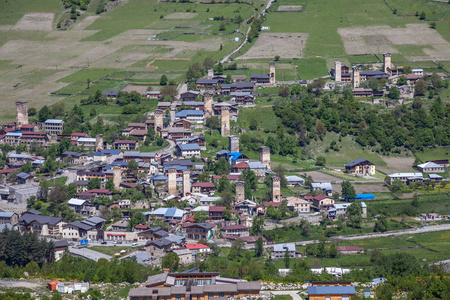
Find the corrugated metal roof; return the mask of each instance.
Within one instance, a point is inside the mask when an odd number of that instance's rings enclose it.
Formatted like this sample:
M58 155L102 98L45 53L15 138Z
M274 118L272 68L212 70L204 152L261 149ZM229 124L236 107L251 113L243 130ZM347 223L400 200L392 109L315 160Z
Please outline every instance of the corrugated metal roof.
M311 295L352 295L356 294L355 288L352 286L312 286L308 287L308 294Z

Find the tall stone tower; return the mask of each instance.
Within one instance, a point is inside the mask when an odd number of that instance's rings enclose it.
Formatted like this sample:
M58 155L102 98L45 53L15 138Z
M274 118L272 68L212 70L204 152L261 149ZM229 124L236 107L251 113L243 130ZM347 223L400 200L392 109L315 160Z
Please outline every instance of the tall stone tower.
M169 168L168 171L168 191L169 195L175 195L177 194L176 181L176 168Z
M120 166L116 165L114 166L113 167L113 178L114 188L117 190L119 190L120 185L122 177L122 170Z
M392 67L391 62L391 54L389 53L384 53L383 56L383 71L388 74L392 73L391 72Z
M221 110L221 133L222 137L228 137L230 134L230 122L229 107L222 107Z
M205 118L209 118L212 116L213 112L213 95L211 91L205 91L204 95L204 112Z
M269 169L270 171L270 147L264 146L263 146L259 148L260 160L261 163L264 164L268 171Z
M337 82L341 82L341 62L339 61L335 61L335 81Z
M104 149L103 134L100 134L96 135L95 151L102 151Z
M183 170L183 193L182 191L183 197L187 195L187 193L190 193L191 191L190 173L190 171L188 170Z
M359 68L357 66L353 66L352 80L352 84L353 88L358 88L360 85L360 75Z
M280 182L280 177L276 176L273 176L272 179L272 202L281 202Z
M214 75L214 69L210 68L212 69L208 69L208 79L211 79L209 80L213 79Z
M240 180L236 182L236 190L235 203L237 203L241 202L245 200L245 182L241 180Z
M275 65L275 62L270 62L269 65L269 82L271 85L275 85L276 83Z
M25 101L18 101L20 102L16 102L16 128L17 130L21 129L22 125L28 124L28 117L27 102Z
M232 152L239 152L239 136L229 136L229 151Z
M176 112L176 107L175 109L172 107L171 106L170 113L170 123L172 126L175 121L175 115L177 111Z
M163 118L164 112L161 110L157 109L154 111L155 121L155 132L157 132L158 128L161 130L163 129Z

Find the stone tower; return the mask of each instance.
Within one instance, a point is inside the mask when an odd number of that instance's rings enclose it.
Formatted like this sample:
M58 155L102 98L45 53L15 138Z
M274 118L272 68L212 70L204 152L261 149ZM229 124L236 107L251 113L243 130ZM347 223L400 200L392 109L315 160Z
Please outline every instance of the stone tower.
M204 112L205 118L209 118L212 116L213 110L213 95L211 91L205 91L204 96Z
M240 180L236 182L236 190L235 203L237 203L241 202L245 200L245 182L241 180Z
M168 171L168 191L169 195L175 195L177 194L176 179L176 168L169 168Z
M157 109L154 111L155 121L155 132L157 132L158 128L161 130L163 129L163 118L164 112L161 110Z
M211 79L209 80L213 79L214 75L214 69L208 69L208 79Z
M113 178L114 188L117 190L119 190L120 185L122 177L122 170L120 166L116 165L114 166L113 167Z
M23 125L28 124L28 117L27 102L25 101L18 101L20 102L16 102L16 128L17 130L21 128L22 126Z
M383 56L383 72L390 74L392 68L391 61L391 54L389 53L384 53Z
M275 65L275 62L270 62L269 65L269 82L271 85L275 85L276 83Z
M230 134L230 124L229 107L222 107L221 110L221 133L222 137L228 137Z
M356 66L353 67L352 80L352 84L353 88L358 88L360 85L360 75L359 68Z
M261 163L264 164L267 170L270 170L270 147L264 146L263 146L259 148L260 160Z
M175 111L177 110L172 108L174 107L171 107L170 112L170 123L172 126L175 121L175 115L177 111Z
M337 82L341 82L341 62L339 61L335 61L335 81Z
M276 176L273 176L272 179L272 202L281 202L280 185L280 177Z
M229 151L232 152L239 152L239 136L230 136L229 139Z
M95 151L102 151L104 149L103 134L100 134L96 135Z
M183 170L183 190L182 195L183 197L187 195L187 193L191 193L191 188L190 175L190 171L188 170Z

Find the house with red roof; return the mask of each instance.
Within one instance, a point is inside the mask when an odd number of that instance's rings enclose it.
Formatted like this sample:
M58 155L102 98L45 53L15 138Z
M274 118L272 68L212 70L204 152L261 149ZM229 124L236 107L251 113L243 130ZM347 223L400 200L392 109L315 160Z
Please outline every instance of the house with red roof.
M226 207L220 206L209 206L209 212L208 210L209 220L222 220L223 218L223 213L226 209Z
M202 253L203 254L207 254L211 253L211 248L208 246L201 244L185 244L185 247L192 252L192 254Z
M317 195L306 200L309 200L311 204L311 209L312 209L316 211L328 211L328 209L332 208L334 204L334 199L333 199L330 197L323 195Z
M247 162L242 162L235 164L233 167L233 172L241 173L245 170L250 169L250 168Z
M220 230L222 234L222 236L226 236L233 235L238 237L242 237L249 236L249 229L247 226L241 225L229 225L221 228Z
M197 182L192 185L192 193L210 194L214 194L215 190L215 188L214 184L207 182Z
M243 240L245 244L250 245L254 245L259 238L262 238L263 244L264 245L268 244L267 243L267 239L266 239L262 236L245 236L241 237L234 235L227 235L226 238L228 240L231 242L232 242L237 239L239 239Z

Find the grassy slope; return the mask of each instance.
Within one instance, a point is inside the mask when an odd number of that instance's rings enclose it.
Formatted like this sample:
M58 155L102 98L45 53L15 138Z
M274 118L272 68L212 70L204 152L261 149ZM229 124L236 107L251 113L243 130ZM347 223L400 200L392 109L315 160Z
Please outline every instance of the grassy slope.
M0 25L14 25L22 18L24 14L29 13L53 13L58 14L62 9L62 2L59 0L36 0L32 1L28 0L0 0Z
M415 23L419 22L418 18L400 18L395 16L382 0L365 1L341 0L337 6L335 1L331 0L325 0L323 1L312 1L308 2L307 11L300 13L268 13L265 24L263 24L271 27L271 32L304 32L309 34L304 53L306 57L311 56L337 56L345 54L343 43L336 29L343 27L385 25L393 27L404 27L408 23Z
M192 26L208 18L212 18L217 16L233 17L239 13L244 19L250 16L252 10L250 6L243 4L228 4L226 5L214 4L166 3L158 3L154 0L153 1L141 0L132 0L123 6L105 15L101 18L97 20L90 26L86 29L101 30L101 31L84 39L86 41L102 41L117 35L131 29L169 29L175 26ZM197 15L191 19L168 19L164 17L174 13L185 13L188 9L192 14L194 10Z

